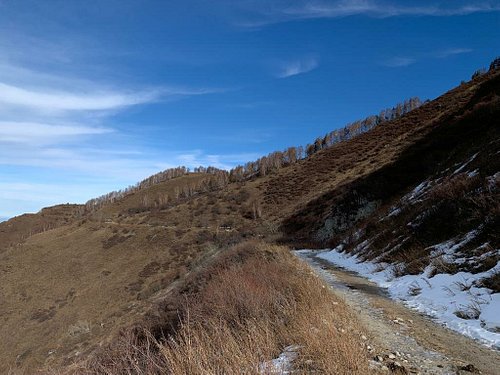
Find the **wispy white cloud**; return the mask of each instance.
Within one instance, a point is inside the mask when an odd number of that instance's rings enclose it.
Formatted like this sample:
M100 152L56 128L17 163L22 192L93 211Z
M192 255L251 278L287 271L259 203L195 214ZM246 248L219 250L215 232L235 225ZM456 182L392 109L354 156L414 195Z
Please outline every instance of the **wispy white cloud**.
M475 4L444 7L437 5L407 6L394 3L390 3L378 1L362 0L345 0L334 2L307 2L300 7L285 9L284 13L304 18L334 18L355 15L364 15L378 17L415 16L453 16L466 15L474 13L483 12L499 11L500 7L498 4L494 5L487 3L479 3Z
M121 88L103 89L107 84L91 82L81 79L54 77L46 73L39 73L28 69L12 67L8 69L13 75L0 74L0 164L17 167L42 168L61 171L60 175L74 171L78 171L84 174L126 180L123 176L142 178L147 173L151 172L147 162L133 157L126 152L128 146L119 144L121 133L111 125L102 125L103 121L112 125L111 116L130 106L137 106L160 100L165 96L177 94L182 95L191 94L189 90L171 90L161 89L133 91ZM86 150L89 146L102 141L105 135L108 149L121 148L123 154L110 156L105 158L100 154ZM193 95L202 91L192 90ZM10 65L2 64L0 69ZM30 78L28 84L26 76Z
M443 59L449 57L472 52L473 50L469 48L458 48L455 47L451 48L446 48L439 50L426 53L422 53L418 55L414 56L398 56L387 59L380 62L380 65L391 67L395 68L408 66L416 63L421 60Z
M285 78L302 74L309 72L315 69L319 66L319 61L315 58L306 58L302 59L291 61L284 64L280 67L280 70L277 75L278 78Z
M438 51L433 55L438 58L446 58L451 56L469 53L473 51L472 49L468 48L447 48L449 49L444 49L440 51Z
M349 1L343 0L345 1L332 2L323 2L307 1L297 6L284 9L283 13L292 17L293 18L331 18L344 17L359 14L365 14L373 12L380 9L376 4L370 1L360 0L355 0Z
M382 18L406 16L429 16L434 17L457 16L462 16L475 13L492 12L500 11L500 4L497 2L486 1L482 2L461 3L459 4L450 2L445 5L441 4L437 5L403 5L399 2L393 1L359 0L341 0L337 1L307 0L301 0L290 6L290 2L280 2L280 4L271 8L267 7L261 7L266 9L252 19L237 23L241 26L253 28L275 23L286 22L303 19L332 18L338 18L359 15L378 18ZM254 1L253 4L258 3L261 5L259 1Z
M113 131L111 128L93 127L82 125L57 125L41 123L27 122L4 121L0 121L0 144L11 143L34 145L40 145L57 143L63 140L74 139L82 136L97 135L109 133Z
M72 91L54 89L50 87L38 88L29 88L7 84L0 82L0 106L22 107L43 112L84 111L97 111L116 110L131 106L169 99L173 97L182 97L211 94L225 91L222 89L216 89L204 88L194 89L178 87L160 88L149 90L142 90L102 91L97 88L92 91L82 91L77 89Z
M112 92L76 93L64 91L54 91L46 88L44 91L24 88L6 84L0 82L0 105L8 105L22 107L26 107L46 112L57 111L89 111L110 110L150 102L159 99L159 91L131 93L122 93Z
M381 62L381 66L382 65L389 67L401 67L408 66L413 64L417 61L415 58L407 57L394 57L387 60Z
M249 102L245 102L234 104L227 104L227 106L232 108L249 109L254 109L259 107L263 107L270 106L274 104L272 101L251 101Z

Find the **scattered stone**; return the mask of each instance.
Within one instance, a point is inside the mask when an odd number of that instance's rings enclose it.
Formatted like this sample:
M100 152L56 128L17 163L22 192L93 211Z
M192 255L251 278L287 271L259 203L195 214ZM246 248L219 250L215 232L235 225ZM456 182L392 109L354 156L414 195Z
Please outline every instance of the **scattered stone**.
M383 360L384 360L382 356L380 356L378 355L374 357L374 360L378 362L383 362Z
M392 353L390 353L387 357L392 360L396 359L396 356Z
M364 342L365 341L367 340L367 337L364 335L362 335L361 338Z
M388 364L388 367L390 370L399 374L408 374L408 370L402 365L398 362L392 362Z
M468 365L460 367L460 370L463 371L475 374L481 374L481 372L472 364L468 364Z

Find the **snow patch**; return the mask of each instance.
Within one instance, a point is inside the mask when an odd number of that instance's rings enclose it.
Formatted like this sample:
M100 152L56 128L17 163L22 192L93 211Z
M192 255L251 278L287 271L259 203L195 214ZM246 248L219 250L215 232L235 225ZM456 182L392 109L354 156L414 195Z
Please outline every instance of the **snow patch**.
M494 175L490 176L487 177L487 181L489 189L493 191L496 190L498 184L500 179L500 172L496 172Z
M470 178L477 176L479 174L479 170L477 169L476 169L472 171L467 173L467 176Z
M458 168L452 173L452 176L460 172L469 164L476 158L479 153L476 153L467 161Z
M466 234L459 240L455 239L449 240L439 244L431 246L430 249L432 248L431 257L435 258L441 255L442 259L448 262L453 262L457 255L457 251L465 245L476 237L481 231L481 227L471 231Z
M441 177L434 180L426 180L422 182L418 185L410 192L401 198L401 201L404 205L405 203L414 204L423 200L422 199L428 192L434 186L440 183L444 179Z
M402 211L401 208L395 207L393 207L390 212L389 211L388 217L391 217L399 215L401 212Z
M292 345L285 348L281 354L276 358L266 362L262 363L259 367L260 370L259 373L268 375L273 374L287 375L292 373L292 367L293 361L297 358L300 347L296 345Z
M449 328L473 338L490 347L500 350L500 293L494 293L489 288L478 287L478 281L500 271L500 263L489 271L476 274L465 272L460 272L454 275L446 274L440 274L430 277L432 266L428 266L421 275L407 275L396 278L393 273L394 267L387 264L361 261L357 255L342 253L338 248L322 252L316 256L347 270L356 272L386 289L392 298L402 301L409 307L431 316ZM461 246L474 235L474 231L467 234L462 241L457 244L441 244L441 251L447 253L456 246Z

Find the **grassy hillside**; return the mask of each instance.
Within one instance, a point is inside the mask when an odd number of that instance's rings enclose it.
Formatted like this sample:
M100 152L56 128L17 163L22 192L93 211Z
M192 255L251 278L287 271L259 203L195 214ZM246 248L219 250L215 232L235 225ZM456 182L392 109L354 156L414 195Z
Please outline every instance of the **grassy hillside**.
M59 205L42 209L38 214L24 214L0 223L0 253L5 249L20 243L24 240L33 235L39 233L65 225L80 217L83 211L83 206L74 204L67 204L63 205Z
M157 305L175 282L186 278L199 262L222 247L239 242L242 238L258 231L253 219L246 218L246 201L251 198L237 186L221 200L217 192L179 200L163 209L140 209L141 195L154 194L159 191L167 192L201 177L194 175L187 175L152 187L126 197L121 201L91 213L69 219L67 225L60 225L55 229L42 231L4 248L0 256L0 293L2 300L0 311L3 320L0 335L7 338L0 342L1 372L12 366L29 370L44 365L56 365L73 361L117 334L121 328L131 326L142 320L145 314L158 311ZM17 232L30 230L46 215L43 210L40 214L28 216L33 220L27 223L21 217L2 224L18 228Z
M299 182L287 185L294 189L302 183L306 192L314 191L315 197L285 220L283 229L290 236L321 240L326 240L351 228L356 222L373 214L378 207L403 194L407 189L439 171L464 161L483 148L489 149L482 158L484 165L493 162L484 173L495 174L496 160L495 156L498 145L498 130L500 83L500 76L498 72L458 88L412 112L407 116L372 131L324 152L319 160L311 159L304 166L305 170L324 167L324 180L333 179L333 187L324 191L324 185L313 180L308 182L314 175L309 172L297 171ZM273 180L271 195L279 189L279 181ZM368 173L362 171L364 159L371 166ZM344 171L349 162L355 166ZM328 219L327 228L321 230ZM291 191L290 196L299 192ZM340 158L342 163L336 163ZM316 177L320 182L322 177Z
M367 351L363 342L359 323L353 319L347 306L327 289L321 280L313 276L310 269L289 253L288 249L256 241L247 241L229 248L197 272L188 277L182 291L186 298L178 310L180 318L175 334L166 341L156 337L148 331L125 337L120 341L102 349L94 357L77 363L68 370L69 374L106 373L168 374L265 373L278 373L271 360L285 351L294 357L293 363L298 373L364 374L368 372Z

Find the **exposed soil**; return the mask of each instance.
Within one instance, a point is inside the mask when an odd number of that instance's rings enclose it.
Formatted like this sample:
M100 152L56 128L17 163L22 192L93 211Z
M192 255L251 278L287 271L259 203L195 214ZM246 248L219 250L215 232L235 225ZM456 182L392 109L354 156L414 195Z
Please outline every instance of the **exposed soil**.
M401 373L418 374L483 374L496 375L500 374L500 352L490 349L471 339L450 330L436 323L430 318L408 308L402 304L389 298L385 290L366 279L356 274L337 267L312 255L299 255L313 267L320 276L326 280L336 294L344 298L347 304L356 311L361 322L369 335L366 340L374 359L373 367L382 367L393 368L395 361L405 368Z

